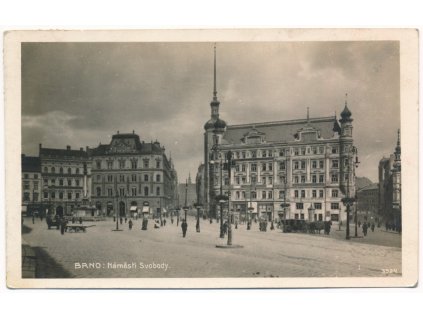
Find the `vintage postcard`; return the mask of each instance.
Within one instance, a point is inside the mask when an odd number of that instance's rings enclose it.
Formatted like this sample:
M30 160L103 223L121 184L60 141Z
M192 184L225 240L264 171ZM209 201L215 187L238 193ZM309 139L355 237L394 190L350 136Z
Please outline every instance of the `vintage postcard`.
M244 29L239 30L45 31L11 31L4 34L5 58L7 282L9 288L253 288L356 287L413 287L418 281L418 31L409 29Z

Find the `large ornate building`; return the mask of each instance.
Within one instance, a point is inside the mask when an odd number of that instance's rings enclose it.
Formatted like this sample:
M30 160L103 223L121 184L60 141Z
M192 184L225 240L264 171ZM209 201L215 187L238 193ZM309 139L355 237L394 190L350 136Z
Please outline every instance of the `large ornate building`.
M69 214L76 208L86 202L88 202L91 195L91 162L86 152L81 148L78 150L74 150L69 146L64 149L43 148L41 143L39 146L39 157L41 165L42 187L43 194L42 199L43 204L46 213L56 213L59 215Z
M398 129L398 138L394 153L389 156L389 158L382 158L379 163L379 213L385 220L393 223L401 227L401 156L400 133Z
M168 213L169 209L173 208L177 195L177 176L171 160L167 158L164 147L157 141L148 143L140 140L139 136L134 133L123 134L119 133L113 135L110 144L100 145L96 148L88 150L92 163L92 195L91 199L98 211L105 215L114 215L115 211L119 211L120 216L127 215L131 212L142 212L142 207L148 206L152 215L160 215L160 213Z
M346 196L355 198L355 166L354 157L357 149L353 146L352 129L352 116L346 101L339 122L336 116L313 118L309 118L307 110L307 118L303 119L236 125L229 125L219 117L220 102L217 97L216 82L216 51L214 61L214 83L213 98L210 104L211 110L211 117L204 126L204 203L209 214L216 216L218 212L216 197L221 189L230 196L230 209L241 216L272 218L282 217L289 219L339 220L346 218L345 207L340 201ZM229 181L226 161L229 153L233 155L230 163L231 177ZM281 207L282 202L289 206L285 209Z

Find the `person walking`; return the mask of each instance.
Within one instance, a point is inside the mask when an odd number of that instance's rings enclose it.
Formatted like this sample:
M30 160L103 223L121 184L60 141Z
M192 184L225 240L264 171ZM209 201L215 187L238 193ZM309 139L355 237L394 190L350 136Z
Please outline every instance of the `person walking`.
M375 225L373 222L371 225L371 230L373 233L375 229Z
M60 222L60 227L61 235L65 235L64 234L66 227L67 223L65 218L62 218Z
M129 229L130 231L132 229L133 223L131 218L128 223Z
M32 224L35 224L35 216L33 212L32 217Z
M82 217L79 218L79 223L82 224L83 222Z
M166 226L166 219L163 220L163 225Z
M181 225L183 235L184 239L186 236L186 234L188 226L187 222L186 222L184 218Z
M367 230L368 228L367 223L363 223L362 229L363 231L363 235L366 236L367 236Z

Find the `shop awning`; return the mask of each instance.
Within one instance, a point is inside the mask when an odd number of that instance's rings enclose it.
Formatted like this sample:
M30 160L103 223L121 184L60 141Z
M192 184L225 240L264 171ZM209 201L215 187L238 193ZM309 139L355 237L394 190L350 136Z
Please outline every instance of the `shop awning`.
M131 206L130 209L131 212L137 212L137 206Z
M150 210L148 206L143 206L142 211L142 213L150 213Z

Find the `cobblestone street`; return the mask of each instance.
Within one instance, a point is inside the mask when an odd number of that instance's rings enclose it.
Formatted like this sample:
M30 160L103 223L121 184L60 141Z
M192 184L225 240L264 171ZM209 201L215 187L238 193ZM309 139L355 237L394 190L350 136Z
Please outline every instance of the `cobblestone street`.
M226 244L226 240L218 237L219 225L214 221L212 225L207 221L201 220L201 233L195 233L195 218L189 218L187 238L182 237L181 229L167 219L167 225L155 230L150 219L147 231L141 231L141 220L134 221L134 228L130 231L127 224L119 225L124 231L112 231L116 226L111 218L106 221L93 223L83 223L96 226L88 228L86 233L66 233L62 236L57 229L48 230L45 221L36 220L34 225L29 219L25 219L24 224L31 229L22 235L22 244L27 244L33 248L39 258L37 264L37 277L120 278L133 277L301 277L396 276L401 275L401 236L377 229L364 238L345 240L345 227L340 231L333 225L330 236L293 233L283 233L279 230L260 232L257 224L253 223L251 231L246 231L246 226L242 224L233 230L233 243L244 247L228 249L216 248L216 244ZM384 273L383 269L389 269L391 274ZM350 234L354 235L353 227Z

